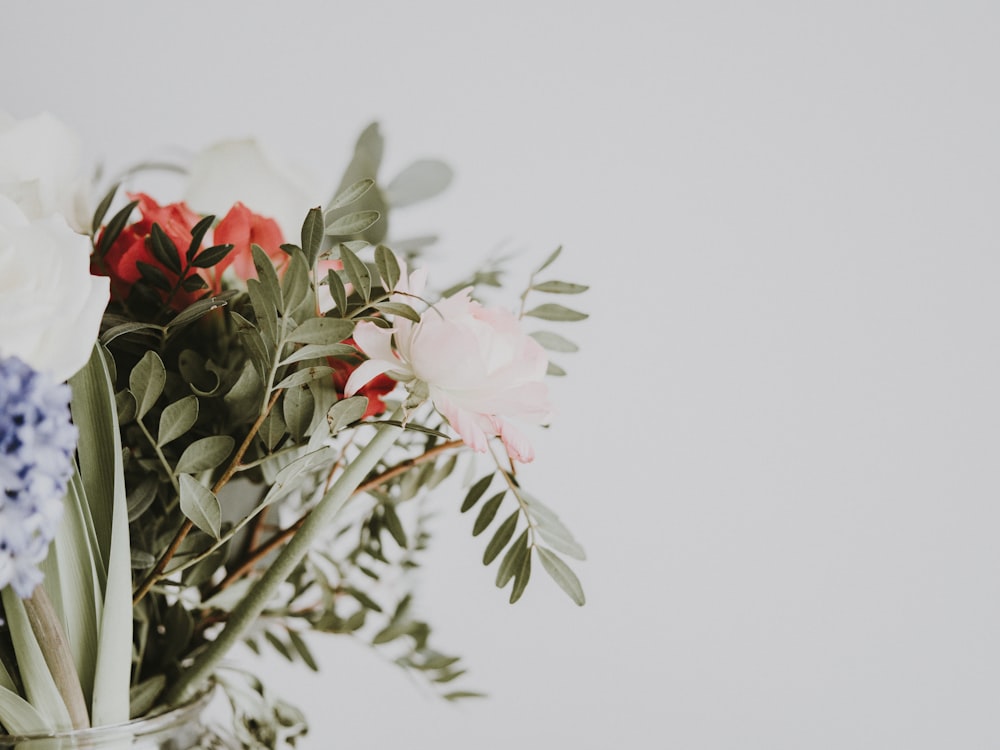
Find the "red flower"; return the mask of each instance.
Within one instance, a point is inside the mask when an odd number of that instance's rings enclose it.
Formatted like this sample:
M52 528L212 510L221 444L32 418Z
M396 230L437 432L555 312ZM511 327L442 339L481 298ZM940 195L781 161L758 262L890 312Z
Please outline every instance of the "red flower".
M363 417L365 419L385 413L386 407L383 398L395 389L396 381L383 374L375 377L353 395L364 396L368 398L368 405ZM357 358L349 360L341 358L329 357L328 362L334 371L333 379L338 398L345 398L344 389L350 375L362 361L360 354ZM342 343L354 346L354 340L349 338Z
M221 291L221 278L224 271L231 266L237 277L244 281L257 276L252 257L251 244L257 244L268 254L280 275L288 264L290 256L279 248L284 241L282 233L277 223L272 219L254 213L241 202L237 202L215 228L214 233L215 244L231 244L235 247L222 261L212 268L206 277L215 292Z
M119 235L103 257L103 264L93 270L110 278L112 299L123 300L127 298L134 284L143 278L139 263L146 264L162 274L172 290L179 280L179 274L157 259L150 248L150 237L153 225L157 224L176 246L182 262L191 241L191 229L201 218L183 203L175 203L161 206L145 193L128 194L129 200L138 200L141 219L126 227ZM190 292L180 288L170 298L171 307L178 311L204 295L203 291ZM154 287L163 300L167 299L170 291Z

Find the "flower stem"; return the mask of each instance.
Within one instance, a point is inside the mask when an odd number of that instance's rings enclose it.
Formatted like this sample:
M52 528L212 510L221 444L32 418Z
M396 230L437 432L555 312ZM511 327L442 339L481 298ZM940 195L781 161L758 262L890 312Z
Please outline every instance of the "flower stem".
M365 478L392 446L403 428L383 425L356 458L347 465L344 471L256 584L233 610L224 629L195 659L192 665L167 692L165 698L168 705L184 701L194 695L202 683L208 679L227 652L243 638L263 611L280 586L303 560L311 547L330 525Z
M73 728L78 730L89 728L90 722L86 701L67 638L50 599L42 586L37 586L31 596L23 600L24 610L56 686L66 705Z

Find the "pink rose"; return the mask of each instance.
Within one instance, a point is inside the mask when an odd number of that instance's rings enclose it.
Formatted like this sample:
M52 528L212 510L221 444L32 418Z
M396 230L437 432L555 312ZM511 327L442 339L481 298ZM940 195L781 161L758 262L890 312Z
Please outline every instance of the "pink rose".
M360 322L355 329L354 338L358 346L369 358L352 373L344 391L350 396L377 375L384 373L403 382L421 381L426 384L435 407L470 447L479 452L485 451L489 437L500 436L511 458L528 463L534 456L531 446L509 420L544 425L551 413L547 385L543 382L547 367L547 357L540 345L522 331L517 318L507 310L485 308L470 298L471 288L440 301L422 315L419 324L398 316L390 330L368 322ZM422 285L423 277L418 270L401 288Z

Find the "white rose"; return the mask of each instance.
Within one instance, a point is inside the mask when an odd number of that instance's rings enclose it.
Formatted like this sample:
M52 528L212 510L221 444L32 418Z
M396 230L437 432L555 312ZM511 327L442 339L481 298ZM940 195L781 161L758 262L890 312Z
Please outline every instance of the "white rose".
M280 160L254 139L222 141L198 153L192 161L184 197L185 202L198 213L223 217L238 200L255 213L276 221L286 241L298 242L302 224L310 208L319 205L313 179Z
M90 275L90 241L73 230L60 215L31 221L11 199L0 195L0 356L16 356L37 370L47 372L58 380L68 379L87 362L98 334L101 318L109 299L109 279Z
M80 176L81 146L79 137L66 125L46 112L23 120L17 120L5 113L0 112L0 195L5 195L17 204L29 219L38 219L61 213L78 232L86 232L90 223L87 185Z

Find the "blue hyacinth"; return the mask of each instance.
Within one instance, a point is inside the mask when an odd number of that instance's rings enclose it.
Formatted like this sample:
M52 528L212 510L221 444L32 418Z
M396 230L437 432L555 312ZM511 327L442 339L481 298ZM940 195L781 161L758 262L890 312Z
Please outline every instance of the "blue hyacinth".
M77 431L70 419L68 384L55 382L15 357L0 359L0 590L9 584L21 598L29 596L43 577L37 566L44 560L62 514L64 497L72 470Z

